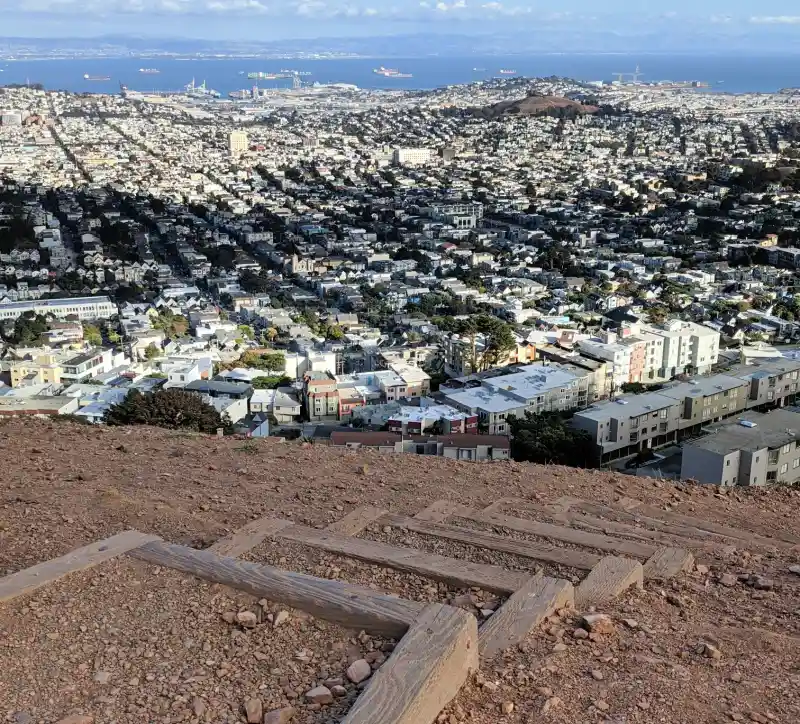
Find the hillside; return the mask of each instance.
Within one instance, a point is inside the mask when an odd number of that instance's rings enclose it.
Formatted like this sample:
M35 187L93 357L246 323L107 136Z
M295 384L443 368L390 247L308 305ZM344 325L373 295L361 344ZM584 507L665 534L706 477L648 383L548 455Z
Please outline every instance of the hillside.
M669 582L646 581L643 590L630 589L600 609L614 621L607 635L578 636L576 612L558 611L517 645L485 661L438 720L447 724L695 721L712 724L732 721L800 721L800 577L789 570L800 562L800 491L721 491L597 472L514 463L472 464L441 459L335 450L309 444L222 439L143 428L93 428L60 421L0 421L0 575L16 571L130 528L203 549L249 522L266 516L287 519L312 529L324 527L365 504L410 517L438 499L477 509L511 498L504 512L524 518L567 497L623 508L632 498L658 509L753 532L734 542L694 529L696 567ZM0 605L0 700L10 722L56 722L71 714L84 716L71 722L246 722L245 702L258 712L294 706L294 724L338 723L362 689L344 674L356 659L379 668L397 642L342 628L214 584L128 558L116 558ZM464 589L290 542L264 541L242 557L319 577L356 583L415 601L449 602L486 618L505 598L482 589ZM581 573L562 564L539 565L529 559L416 533L401 525L370 525L360 534L367 539L523 572L539 570L578 583ZM687 541L686 528L674 524L623 532L628 515L609 515L604 534L628 535L628 545L657 541L674 546ZM333 704L309 704L304 694L324 682L337 691ZM253 626L235 624L240 611L254 612ZM536 535L509 534L516 543L537 543ZM576 546L557 542L554 550L579 555ZM501 527L475 524L474 531L500 532Z
M535 116L548 115L562 117L572 117L576 115L593 114L599 111L598 107L584 104L564 97L531 95L522 99L511 101L505 101L486 107L475 109L474 113L490 120L505 116Z

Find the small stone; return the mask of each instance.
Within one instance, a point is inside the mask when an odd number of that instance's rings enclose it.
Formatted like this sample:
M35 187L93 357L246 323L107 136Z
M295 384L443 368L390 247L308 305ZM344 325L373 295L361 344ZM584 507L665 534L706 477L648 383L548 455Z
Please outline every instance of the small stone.
M567 646L566 645L562 643L557 643L559 644L554 645L553 650L554 652L559 653L563 652L567 650Z
M604 678L603 672L597 669L596 669L591 671L591 675L594 680L598 681L602 681Z
M514 709L514 702L507 701L502 703L501 708L502 713L505 715L511 714Z
M263 724L289 724L294 718L296 714L296 709L292 707L285 707L280 709L274 710L266 714L264 718Z
M738 672L733 672L735 673L732 673L730 677L729 677L732 682L736 683L740 683L742 680L742 674Z
M795 575L796 575L800 576L800 565L794 565L789 567L789 572Z
M110 672L102 671L97 671L93 678L96 683L103 685L108 684L112 676Z
M282 610L275 615L273 623L273 627L276 628L284 623L289 620L289 615L288 611Z
M548 714L552 710L559 707L562 703L562 700L558 697L554 696L547 699L542 708L541 713L544 714Z
M549 698L553 696L553 690L549 687L537 687L536 692L545 698Z
M709 572L709 567L705 565L696 565L695 569L698 574L703 575L707 575Z
M319 686L312 689L305 694L305 698L309 700L311 703L320 704L330 704L333 700L333 696L330 690L327 687Z
M643 710L647 710L650 708L650 704L648 700L644 699L643 699L636 703L638 707Z
M334 687L343 685L343 679L340 677L333 677L335 678L330 678L323 681L323 685L331 689Z
M628 628L633 629L637 629L639 625L637 621L633 619L623 619L623 622Z
M767 717L757 712L748 712L748 716L750 720L759 724L768 724L769 720Z
M605 701L601 699L602 700L597 700L593 702L595 707L600 711L605 712L610 709L610 705Z
M364 659L359 659L351 664L347 670L346 673L347 678L352 682L357 684L369 678L372 673L371 665Z
M774 581L760 575L752 574L746 582L747 585L757 590L771 590L774 586Z
M614 625L610 617L604 614L586 614L581 619L581 623L582 627L591 633L598 634L610 634L614 632Z
M729 573L721 575L718 581L720 585L730 588L736 586L737 580L736 576Z
M199 696L195 696L192 701L192 709L195 716L199 718L203 716L206 710L206 705L204 701Z
M679 596L669 592L666 596L666 601L670 604L674 606L680 608L684 608L685 604L684 600Z
M696 653L712 659L718 660L722 658L722 655L719 649L715 646L705 641L701 641L696 648Z
M94 717L90 715L74 714L61 719L55 724L94 724Z
M346 696L347 692L345 687L341 685L335 685L331 687L331 692L335 698L340 698Z
M12 721L16 724L31 724L34 720L32 716L26 712L22 711L19 711L13 714Z
M483 690L490 693L495 693L499 687L497 683L493 682L484 682L482 686Z
M578 639L585 640L583 639L588 639L589 635L588 631L582 628L578 628L573 631L573 638Z
M248 724L262 724L263 714L263 705L261 700L256 698L252 698L245 701L244 708Z
M236 620L242 627L247 628L255 628L257 624L257 617L255 613L248 611L243 611L236 614Z

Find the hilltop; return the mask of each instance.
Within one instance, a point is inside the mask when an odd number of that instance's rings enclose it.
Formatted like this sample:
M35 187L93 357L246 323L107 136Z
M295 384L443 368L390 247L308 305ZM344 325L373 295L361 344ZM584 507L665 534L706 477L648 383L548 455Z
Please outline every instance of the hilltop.
M583 104L565 97L538 95L531 95L521 99L501 102L474 110L474 114L492 120L500 117L516 115L521 116L536 116L549 115L561 117L571 117L576 115L593 114L601 110L596 106Z
M439 498L481 509L502 497L520 499L513 514L524 516L524 500L537 507L569 496L616 506L630 499L768 537L777 530L785 540L800 540L800 496L797 491L721 490L596 472L516 463L475 464L405 455L384 455L269 440L224 439L145 428L95 428L65 422L14 420L0 424L0 455L5 466L0 484L0 574L10 573L129 528L202 549L254 519L266 516L286 518L313 528L324 527L365 503L410 516ZM7 674L0 698L11 721L54 721L74 712L93 716L95 722L243 722L242 703L254 696L268 709L295 704L299 724L337 723L360 689L344 679L342 698L328 708L302 705L304 693L324 679L338 680L351 662L366 655L378 667L394 642L349 632L291 610L279 628L266 622L244 631L228 623L239 609L276 617L278 607L130 559L117 559L0 605L0 662ZM798 562L798 545L766 546L754 539L752 545L710 544L695 552L697 568L665 585L648 581L642 591L631 590L601 610L615 620L614 633L590 641L577 637L571 613L563 612L533 631L523 643L484 663L439 720L448 724L599 721L793 722L800 717L795 691L800 679L800 578L788 570ZM478 589L464 590L289 543L264 543L245 557L287 569L360 584L415 600L492 608L498 598ZM389 527L370 527L364 534L371 539L522 571L538 568L532 561ZM545 572L571 578L577 575L564 567L545 566ZM699 641L711 642L719 658L698 653Z

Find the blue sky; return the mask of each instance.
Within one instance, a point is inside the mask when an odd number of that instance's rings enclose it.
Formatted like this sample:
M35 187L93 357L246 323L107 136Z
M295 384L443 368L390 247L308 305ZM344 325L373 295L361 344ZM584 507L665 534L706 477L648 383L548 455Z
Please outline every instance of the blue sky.
M800 0L668 0L658 5L651 0L560 0L556 2L517 0L0 0L0 36L88 36L106 33L133 33L157 36L192 37L233 37L273 39L333 35L382 35L422 31L469 33L551 29L555 32L607 31L611 36L648 32L717 34L747 34L767 38L800 39Z

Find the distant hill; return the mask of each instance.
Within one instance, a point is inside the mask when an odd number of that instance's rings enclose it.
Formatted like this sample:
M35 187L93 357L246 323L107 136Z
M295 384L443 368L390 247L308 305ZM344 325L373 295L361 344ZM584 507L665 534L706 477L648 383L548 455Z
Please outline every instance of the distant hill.
M474 115L481 116L489 120L511 115L538 116L544 115L569 118L580 115L597 113L600 109L596 106L583 104L565 97L532 95L522 99L511 101L505 101L485 107L473 109Z

